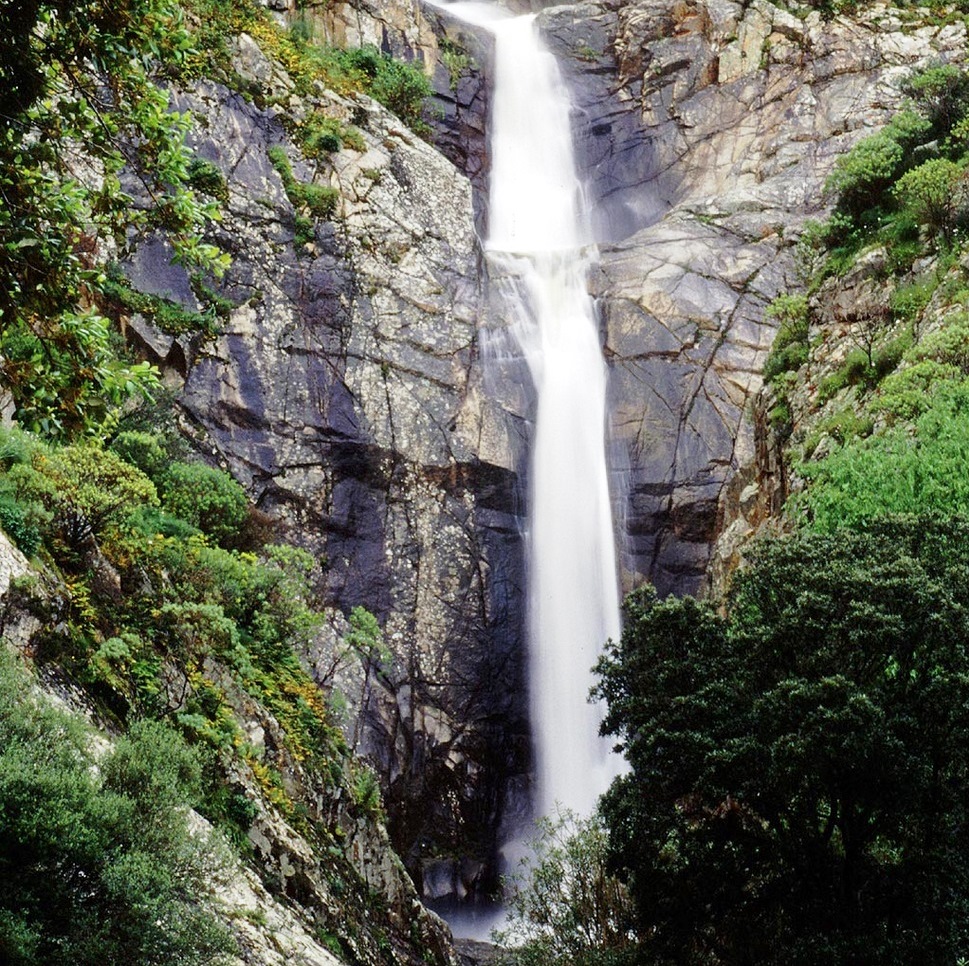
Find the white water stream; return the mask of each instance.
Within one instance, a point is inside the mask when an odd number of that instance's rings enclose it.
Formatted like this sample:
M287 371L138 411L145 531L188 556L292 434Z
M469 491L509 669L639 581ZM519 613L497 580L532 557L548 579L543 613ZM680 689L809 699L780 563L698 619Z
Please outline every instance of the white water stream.
M605 454L606 369L600 347L594 307L586 286L589 268L596 255L574 157L569 94L555 60L542 44L532 15L513 17L486 3L439 4L457 17L487 27L496 37L496 58L490 124L491 166L486 249L491 277L505 293L504 307L536 386L537 404L529 477L528 560L528 635L531 713L536 760L535 814L548 816L558 804L587 816L622 764L598 733L601 710L588 702L592 667L607 637L618 638L620 627L616 558Z

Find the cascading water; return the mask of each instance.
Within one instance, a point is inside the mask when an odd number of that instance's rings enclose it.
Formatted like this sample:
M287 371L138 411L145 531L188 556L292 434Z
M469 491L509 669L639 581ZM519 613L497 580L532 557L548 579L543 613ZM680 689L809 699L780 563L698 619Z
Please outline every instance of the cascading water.
M513 18L494 6L477 3L438 4L451 13L493 31L496 40L494 86L490 124L491 167L486 248L490 276L504 294L504 306L536 387L537 404L531 460L528 541L528 630L531 706L537 769L536 813L550 815L557 804L587 816L622 764L598 734L600 711L588 702L592 667L605 640L620 631L615 549L605 453L606 374L587 277L594 252L574 158L568 92L555 60L540 40L532 14Z
M491 173L487 249L493 270L518 280L515 328L536 386L537 408L531 457L528 550L528 613L531 707L536 746L537 814L549 814L557 803L588 815L618 768L598 731L600 711L588 702L592 666L604 641L620 633L615 551L604 442L606 375L587 278L593 253L574 159L568 93L553 56L542 45L531 15L496 23L495 87L491 125Z

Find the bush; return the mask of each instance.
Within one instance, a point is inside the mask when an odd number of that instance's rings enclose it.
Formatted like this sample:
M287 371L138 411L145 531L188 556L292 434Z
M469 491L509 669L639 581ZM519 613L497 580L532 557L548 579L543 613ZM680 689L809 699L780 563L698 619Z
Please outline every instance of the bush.
M639 961L635 954L640 941L634 924L636 914L627 887L607 869L608 834L600 815L585 819L567 811L539 821L536 837L529 843L530 853L521 862L519 868L504 881L508 911L507 926L495 935L497 944L514 949L514 966L595 966L620 962L619 956L627 956L630 966Z
M196 463L174 463L165 476L162 485L162 503L165 510L188 522L221 543L226 543L237 537L248 516L248 500L242 487L225 472Z
M916 218L933 232L941 235L946 245L951 244L957 216L965 202L964 167L942 157L927 161L903 175L893 189L894 193L914 214Z
M44 495L47 508L53 512L57 534L71 551L79 549L90 539L97 539L107 528L118 524L144 505L157 505L158 499L154 484L139 470L124 461L115 453L92 446L68 446L57 449L36 461L36 469L55 488Z
M807 361L809 353L808 341L809 321L807 299L804 295L783 295L774 300L765 313L766 318L778 319L779 327L764 367L764 380L770 382L783 372L795 371Z
M401 62L381 53L376 47L367 46L342 52L338 55L345 70L360 77L365 91L416 130L421 130L426 126L422 118L424 103L431 93L431 87L427 78L419 67Z
M110 444L109 449L126 462L137 468L155 483L159 483L168 462L168 458L156 436L145 432L135 431L122 431Z
M839 206L858 215L866 209L879 204L883 193L891 184L904 157L904 149L886 130L863 139L851 151L837 159L834 170L826 182L826 188L839 194Z
M198 157L194 157L189 164L187 170L187 181L193 188L206 193L217 199L224 204L228 202L229 196L228 186L225 177L220 169L214 164L205 159Z
M964 70L952 64L943 64L931 67L915 74L904 83L902 88L927 115L936 137L945 137L957 122L965 116L969 102L969 77Z
M42 543L42 535L39 526L30 520L24 509L17 501L14 494L0 490L0 525L13 541L19 550L27 557L32 557L38 550Z
M30 685L7 651L0 650L0 813L3 817L3 834L0 838L0 961L15 966L100 966L104 964L192 966L217 963L233 946L227 934L198 903L218 863L210 843L189 833L185 810L198 792L198 766L194 755L173 731L155 722L139 724L93 767L90 737L79 720L28 697Z
M791 505L795 513L801 513L812 528L826 532L889 514L937 513L942 515L969 514L969 477L964 473L969 445L969 383L943 383L936 386L914 426L914 432L899 426L866 440L854 442L817 463L802 466L801 472L811 484Z

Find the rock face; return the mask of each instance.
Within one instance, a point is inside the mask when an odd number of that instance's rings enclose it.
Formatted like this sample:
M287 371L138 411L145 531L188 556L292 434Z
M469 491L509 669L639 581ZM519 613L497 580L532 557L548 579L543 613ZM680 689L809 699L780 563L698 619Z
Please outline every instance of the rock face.
M824 22L815 11L799 17L762 0L743 5L725 0L620 3L605 0L549 10L539 18L554 47L569 64L577 103L577 133L597 211L603 263L593 287L602 307L605 351L612 367L614 471L626 540L623 557L625 589L648 578L663 591L692 592L708 587L711 547L725 530L731 535L713 554L715 571L724 573L739 538L751 532L770 507L756 497L759 438L752 407L774 326L763 317L766 303L797 280L790 246L805 218L824 209L823 184L837 156L887 120L900 103L899 81L918 65L964 57L965 25L920 26L881 6L864 6L855 19Z
M325 598L344 612L361 605L378 616L391 657L375 669L365 702L358 746L381 774L394 843L424 891L465 895L494 888L497 839L509 802L509 786L527 773L529 755L521 651L522 559L517 475L522 439L518 421L490 402L482 391L476 325L481 310L471 185L451 163L372 100L319 93L318 98L297 99L282 72L243 37L234 62L238 73L275 91L277 106L263 109L220 87L203 83L180 99L197 120L197 152L223 170L230 190L227 214L217 241L234 256L224 292L236 305L220 338L193 351L179 403L192 429L249 490L259 508L289 522L292 536L325 560ZM338 189L339 207L332 221L316 220L311 241L296 235L301 223L267 151L283 145L297 180ZM311 163L290 142L285 129L317 109L356 127L362 142ZM423 882L426 867L434 871L434 885Z
M178 98L197 117L196 149L226 174L230 203L218 240L235 258L224 291L236 304L224 333L208 346L178 345L143 333L157 358L185 374L181 410L210 453L246 484L260 508L289 522L291 534L326 560L326 600L345 613L360 604L378 615L391 656L364 678L355 737L382 777L394 842L424 895L466 899L494 886L500 832L524 815L529 756L522 646L523 610L522 495L531 393L521 360L483 364L502 327L489 307L474 228L486 215L481 188L486 171L487 39L442 13L405 1L352 0L313 12L324 33L341 43L369 43L425 66L437 90L436 152L370 99L324 93L299 98L289 78L247 37L238 42L234 67L264 94L262 107L206 82ZM589 283L600 305L605 353L611 368L611 456L625 589L650 579L663 591L696 592L729 569L733 549L769 509L755 487L764 446L751 410L774 329L763 308L796 277L789 247L803 219L823 208L822 184L837 155L888 117L900 100L897 82L913 65L956 56L965 41L964 26L916 27L869 6L856 21L795 17L762 0L744 6L725 0L594 0L540 11L538 22L566 66L576 101L576 133L594 207L602 260ZM315 109L358 128L362 142L314 161L303 157L288 132ZM267 152L282 146L296 179L338 189L337 214L312 224L311 238Z

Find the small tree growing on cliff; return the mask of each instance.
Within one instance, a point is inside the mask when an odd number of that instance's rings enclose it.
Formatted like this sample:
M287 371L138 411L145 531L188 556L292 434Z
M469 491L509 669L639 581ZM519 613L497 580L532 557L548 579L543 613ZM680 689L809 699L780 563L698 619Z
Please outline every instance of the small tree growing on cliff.
M966 197L966 174L964 166L944 158L937 158L925 162L902 176L894 188L895 195L911 210L921 224L925 225L933 235L941 235L946 246L951 246L958 217L965 205Z

